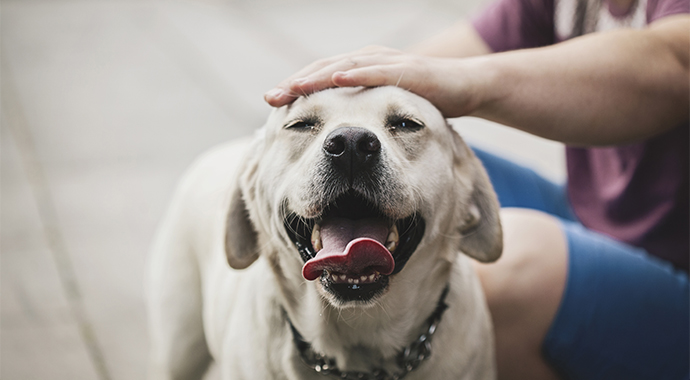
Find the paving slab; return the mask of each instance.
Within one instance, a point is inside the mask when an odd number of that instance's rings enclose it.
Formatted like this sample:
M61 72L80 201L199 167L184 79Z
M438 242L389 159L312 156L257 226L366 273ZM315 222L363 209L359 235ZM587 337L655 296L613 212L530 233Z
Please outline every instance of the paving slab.
M215 141L222 141L235 135L241 122L251 117L244 106L233 108L233 102L204 88L175 57L168 54L157 38L160 10L147 2L56 2L38 5L27 3L3 4L3 54L17 84L17 95L27 110L27 119L34 133L38 152L45 165L59 165L64 162L71 167L86 165L90 162L145 159L186 155L187 160ZM254 124L261 124L263 116L253 118Z
M14 140L4 120L0 129L0 173L2 177L0 184L0 257L0 336L2 340L0 346L0 378L9 380L18 379L98 379L97 375L88 353L77 323L69 306L50 247L46 239L34 193L29 177Z

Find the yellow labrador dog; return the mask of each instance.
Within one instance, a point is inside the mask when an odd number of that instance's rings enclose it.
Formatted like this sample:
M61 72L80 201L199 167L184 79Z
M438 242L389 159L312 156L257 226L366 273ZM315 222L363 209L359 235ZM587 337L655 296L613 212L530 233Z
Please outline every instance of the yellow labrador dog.
M151 379L199 379L213 359L223 380L298 379L491 379L495 377L492 328L480 286L467 255L483 262L497 260L503 248L496 196L478 159L430 102L396 87L331 89L298 99L291 105L276 109L255 137L216 148L199 159L183 179L156 238L149 277L149 305L152 340Z

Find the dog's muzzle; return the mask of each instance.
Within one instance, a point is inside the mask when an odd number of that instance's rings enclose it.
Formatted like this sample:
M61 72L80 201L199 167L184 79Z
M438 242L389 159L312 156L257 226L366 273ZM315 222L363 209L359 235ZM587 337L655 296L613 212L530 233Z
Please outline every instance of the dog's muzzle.
M303 273L304 278L311 281L320 278L323 287L342 301L367 301L384 291L388 284L388 277L401 271L423 237L425 228L424 220L416 213L401 219L393 219L365 196L382 191L377 184L377 167L380 163L381 144L376 135L367 129L355 127L341 127L330 133L324 141L323 151L328 160L336 178L347 183L338 185L346 190L329 202L319 217L307 219L290 212L285 220L285 226L289 236L297 248L304 262ZM377 198L385 198L385 194L379 194Z

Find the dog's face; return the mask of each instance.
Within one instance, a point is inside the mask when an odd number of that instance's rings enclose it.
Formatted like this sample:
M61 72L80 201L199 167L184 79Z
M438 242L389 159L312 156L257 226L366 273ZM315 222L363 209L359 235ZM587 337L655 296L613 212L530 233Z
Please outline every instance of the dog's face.
M297 100L292 105L274 110L250 154L231 205L226 242L229 264L236 268L246 267L260 254L270 255L273 266L286 281L294 283L314 281L320 293L335 306L371 304L391 286L390 278L415 272L414 281L424 281L425 274L440 262L451 262L457 249L482 261L494 261L501 253L501 237L497 202L480 163L438 111L426 100L394 86L369 89L356 88L327 90Z

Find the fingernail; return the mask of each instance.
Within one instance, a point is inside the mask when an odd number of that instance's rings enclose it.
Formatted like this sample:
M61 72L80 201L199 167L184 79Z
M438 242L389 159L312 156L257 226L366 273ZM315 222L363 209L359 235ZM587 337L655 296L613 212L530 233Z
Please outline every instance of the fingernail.
M265 97L276 98L280 97L283 93L284 93L282 89L279 88L275 88L265 93Z
M344 71L334 72L331 78L334 84L338 85L342 84L342 81L348 79L349 74L347 74L349 73Z

